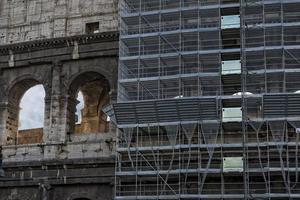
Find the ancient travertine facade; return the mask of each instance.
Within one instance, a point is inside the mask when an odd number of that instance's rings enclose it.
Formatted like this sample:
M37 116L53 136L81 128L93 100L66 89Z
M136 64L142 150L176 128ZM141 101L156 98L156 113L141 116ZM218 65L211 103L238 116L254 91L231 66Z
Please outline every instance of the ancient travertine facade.
M0 0L0 44L8 44L17 42L32 41L41 39L61 37L71 36L84 34L88 28L85 24L99 22L99 32L113 31L117 30L118 20L116 13L118 5L118 0L39 0Z
M0 0L0 143L4 176L0 168L0 200L108 200L112 199L114 188L114 174L116 130L103 111L104 106L116 101L117 82L118 44L118 17L117 12L118 2L113 0ZM45 93L44 128L19 131L20 100L27 90L39 84L43 86ZM85 106L82 112L82 123L77 125L75 112L77 103L76 96L79 90L84 94Z

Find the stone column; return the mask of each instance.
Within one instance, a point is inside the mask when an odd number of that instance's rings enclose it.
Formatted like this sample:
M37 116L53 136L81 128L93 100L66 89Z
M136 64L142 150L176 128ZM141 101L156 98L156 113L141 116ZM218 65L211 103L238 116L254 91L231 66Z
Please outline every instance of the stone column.
M66 134L65 130L64 119L66 103L64 96L60 93L62 93L62 86L61 73L62 63L56 61L53 65L52 69L52 73L51 94L45 98L45 119L44 138L43 138L45 143L58 143L65 142L66 140Z
M76 121L75 117L76 109L76 105L78 104L78 100L73 95L69 95L65 97L66 101L65 103L66 107L64 109L63 122L64 120L65 132L66 132L68 136L75 133L75 125ZM69 139L68 137L67 139Z
M18 122L19 111L19 107L16 101L10 100L10 102L0 102L0 141L2 145L16 145L17 143Z
M109 95L110 95L110 105L115 104L113 103L117 103L117 89L113 88L112 88ZM110 120L109 131L109 132L114 133L118 132L117 131L116 126L116 124L115 124L111 121Z
M6 145L6 125L7 113L7 109L8 103L4 102L0 102L0 146L2 145Z

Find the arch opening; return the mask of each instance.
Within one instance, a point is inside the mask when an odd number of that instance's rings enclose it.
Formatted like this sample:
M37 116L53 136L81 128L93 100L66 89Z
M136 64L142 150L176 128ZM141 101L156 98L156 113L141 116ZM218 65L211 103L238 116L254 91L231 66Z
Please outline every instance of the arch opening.
M81 134L96 133L105 133L109 131L109 120L105 113L102 112L102 107L109 103L109 85L108 80L101 75L97 73L93 72L87 72L78 76L72 83L70 87L69 94L68 110L69 114L68 121L69 119L69 133Z
M45 107L45 90L43 86L37 80L31 79L27 79L17 83L10 89L8 97L8 104L6 124L6 145L28 144L41 143L43 136L44 119Z
M19 122L19 126L18 131L22 131L30 129L34 129L43 128L44 124L44 120L45 100L45 91L43 87L44 86L40 84L30 88L30 89L26 91L24 95L21 99L20 105Z

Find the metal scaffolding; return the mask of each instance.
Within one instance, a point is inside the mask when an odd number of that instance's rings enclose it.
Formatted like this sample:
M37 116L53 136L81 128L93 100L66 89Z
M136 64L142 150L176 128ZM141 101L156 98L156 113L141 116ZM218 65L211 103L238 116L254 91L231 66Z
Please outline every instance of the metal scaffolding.
M294 0L122 0L120 4L120 49L118 102L112 106L108 112L119 128L117 150L115 199L129 200L140 199L300 199L299 169L298 164L300 124L300 34L300 0Z

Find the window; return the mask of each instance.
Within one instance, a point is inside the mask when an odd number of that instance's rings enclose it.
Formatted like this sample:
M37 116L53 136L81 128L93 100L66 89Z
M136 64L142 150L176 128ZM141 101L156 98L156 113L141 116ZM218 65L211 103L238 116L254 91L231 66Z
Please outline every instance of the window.
M241 157L227 157L223 158L223 171L226 172L242 172L243 170L243 158Z
M235 74L241 74L241 64L240 60L230 60L226 61L223 61L222 64L222 75Z
M19 130L24 130L41 128L43 127L44 119L44 114L45 104L44 100L45 96L45 92L43 86L41 85L37 85L26 91L26 92L22 98L21 101L20 105L19 124Z
M238 15L229 15L227 16L222 16L221 21L221 28L223 29L227 29L240 28L240 16Z
M69 95L70 94L68 106L68 121L69 133L86 134L105 133L109 131L109 126L110 122L108 117L102 110L109 102L109 84L108 80L101 75L95 72L87 72L80 75L74 79L70 87Z
M223 108L223 122L238 122L242 121L242 109L239 107L235 107L237 108Z
M87 23L86 26L86 34L92 34L99 33L100 29L99 31L99 22L94 22L92 23Z
M6 144L9 145L24 144L28 144L41 143L43 138L44 117L45 111L45 90L43 86L39 81L32 79L26 79L17 83L13 86L9 92L8 116L6 122Z

